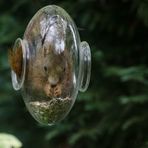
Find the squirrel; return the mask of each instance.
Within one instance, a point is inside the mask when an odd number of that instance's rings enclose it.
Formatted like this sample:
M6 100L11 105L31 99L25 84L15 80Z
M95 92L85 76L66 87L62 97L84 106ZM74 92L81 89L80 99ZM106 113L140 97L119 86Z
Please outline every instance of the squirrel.
M31 46L29 50L31 55L29 60L28 58L27 61L26 71L25 82L25 88L27 88L35 94L40 94L46 96L47 98L60 97L65 97L69 96L72 90L72 67L73 65L72 58L68 49L66 49L66 46L59 46L59 44L64 45L60 43L66 42L63 37L62 28L63 27L58 25L58 18L54 18L55 20L51 28L54 27L56 30L56 32L52 32L52 29L47 29L47 32L42 31L42 20L47 23L48 18L44 20L44 15L38 15L39 19L34 19L29 25L24 35L24 38L28 40L28 44L32 45ZM22 72L22 67L23 57L21 47L16 48L14 52L14 50L9 50L9 61L11 69L15 72L18 77L20 77ZM55 39L53 35L51 38L51 33L58 33L57 36L60 35L59 36L58 40ZM47 24L49 23L45 24L43 23L44 27L50 26ZM56 52L56 48L60 48L58 52ZM50 39L52 40L46 40L46 38ZM48 34L49 32L49 36L48 38ZM46 34L41 34L44 33Z
M31 85L31 89L32 87L36 92L40 91L45 93L47 97L58 97L62 95L62 93L66 94L66 92L65 90L69 91L68 88L70 88L70 84L72 77L72 69L70 61L67 56L64 52L67 52L65 48L65 50L63 53L59 54L56 54L54 53L52 48L50 46L48 49L44 47L42 48L40 52L37 53L35 59L30 62L27 69L28 75L27 73L28 81L28 85ZM21 75L22 69L22 52L21 47L19 47L14 51L11 49L10 49L8 54L9 58L9 61L11 69L15 72L18 77L22 76Z
M30 75L28 80L31 84L32 88L34 88L34 90L39 91L43 93L48 97L51 97L49 98L64 96L65 98L67 94L70 93L70 87L72 80L72 66L69 59L65 53L68 52L65 48L65 50L63 53L59 54L55 54L53 48L54 47L49 46L48 48L44 46L40 49L36 55L36 57L31 63L29 70Z

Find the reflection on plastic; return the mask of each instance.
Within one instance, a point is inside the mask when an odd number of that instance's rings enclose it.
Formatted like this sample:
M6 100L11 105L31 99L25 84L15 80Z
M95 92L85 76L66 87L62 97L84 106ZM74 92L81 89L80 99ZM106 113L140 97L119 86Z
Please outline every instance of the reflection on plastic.
M79 90L83 92L88 88L89 83L90 79L91 63L91 54L89 46L87 42L80 42L79 34L75 25L73 21L69 15L61 8L57 6L53 5L49 5L39 10L34 16L29 23L24 34L23 39L17 39L15 43L11 54L10 63L12 71L11 73L12 79L12 83L15 90L21 89L24 101L29 111L34 118L39 122L46 125L51 125L56 123L63 119L69 112L73 105L77 96Z

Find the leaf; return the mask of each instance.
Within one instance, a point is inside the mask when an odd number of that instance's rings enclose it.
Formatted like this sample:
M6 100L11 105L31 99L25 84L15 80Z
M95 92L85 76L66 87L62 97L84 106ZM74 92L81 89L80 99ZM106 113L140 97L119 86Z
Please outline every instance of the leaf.
M105 70L105 75L108 76L116 76L120 77L121 81L125 82L128 81L132 80L144 83L144 84L148 84L148 82L145 77L146 76L148 75L148 69L144 67L140 66L138 67L130 67L126 68L118 67L109 67L106 69Z
M77 132L70 136L72 137L69 138L69 142L72 146L74 144L79 140L84 137L87 137L91 139L95 139L96 138L96 134L98 134L98 130L97 132L96 127L92 127L92 128L85 129L81 129L81 130Z
M121 96L119 99L121 103L122 104L135 103L144 103L148 101L148 95L137 95L135 96Z
M0 148L12 148L10 147L17 148L21 148L22 146L22 145L21 141L14 136L10 134L2 133L0 133Z
M45 138L46 140L50 140L57 136L60 132L61 131L55 130L51 130L53 131L49 131L48 134L47 133Z
M123 122L122 128L123 130L127 130L129 128L134 124L138 124L139 122L143 122L143 117L133 117L131 118L124 123Z

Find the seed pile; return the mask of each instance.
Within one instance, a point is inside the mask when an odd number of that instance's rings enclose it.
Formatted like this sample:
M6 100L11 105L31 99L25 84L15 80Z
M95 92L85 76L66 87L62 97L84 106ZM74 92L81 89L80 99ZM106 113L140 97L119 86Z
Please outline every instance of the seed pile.
M59 98L53 98L52 100L48 101L47 100L43 101L31 101L28 103L27 104L28 108L32 113L35 119L37 119L40 123L47 124L53 124L61 119L66 115L72 104L72 99L68 97L63 99Z

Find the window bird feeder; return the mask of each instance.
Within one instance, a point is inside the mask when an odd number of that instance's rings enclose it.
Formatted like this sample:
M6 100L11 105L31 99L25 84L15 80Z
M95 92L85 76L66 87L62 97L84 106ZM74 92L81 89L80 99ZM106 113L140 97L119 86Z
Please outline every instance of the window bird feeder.
M71 18L64 9L54 5L49 5L39 10L34 16L29 23L24 34L23 39L18 38L15 42L13 49L11 51L10 56L11 74L13 87L16 91L21 89L23 98L27 108L33 117L39 122L46 125L52 125L61 120L68 114L72 107L79 91L84 92L88 87L90 79L91 63L91 54L90 49L88 43L84 41L81 43L78 30Z

